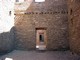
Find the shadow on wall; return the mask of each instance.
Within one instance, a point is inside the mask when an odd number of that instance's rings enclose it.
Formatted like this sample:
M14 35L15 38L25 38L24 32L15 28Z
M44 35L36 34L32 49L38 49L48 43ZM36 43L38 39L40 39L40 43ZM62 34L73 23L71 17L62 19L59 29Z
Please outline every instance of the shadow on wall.
M0 55L7 53L13 50L14 48L14 39L15 41L14 36L14 28L13 26L9 32L4 32L0 34Z

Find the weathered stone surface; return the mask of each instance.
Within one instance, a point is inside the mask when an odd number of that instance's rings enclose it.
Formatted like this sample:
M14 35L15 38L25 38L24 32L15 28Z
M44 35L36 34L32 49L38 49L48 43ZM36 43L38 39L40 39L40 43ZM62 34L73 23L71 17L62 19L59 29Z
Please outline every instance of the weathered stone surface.
M14 29L12 28L10 32L5 32L0 34L0 54L12 51L14 48Z
M15 20L15 32L16 38L15 36L16 40L16 48L19 49L27 50L28 49L35 49L36 47L36 28L41 28L39 27L43 28L45 27L47 31L47 40L48 38L47 43L48 41L47 45L47 49L50 50L58 49L67 48L69 47L68 42L68 24L67 9L67 4L66 0L65 1L63 0L57 0L59 1L53 0L46 0L46 1L41 3L37 3L33 1L30 5L26 10L25 13L27 14L22 14L19 12L18 14L16 11L15 15L16 13L15 17L16 15ZM26 8L26 5L25 6Z
M69 43L70 46L70 49L74 52L80 54L80 19L79 21L80 17L80 0L71 0L73 1L69 0L68 2L69 8L69 27L70 35L69 33L70 38L69 41L70 45Z
M0 0L0 54L3 53L11 51L14 47L13 45L14 43L13 39L14 41L14 35L13 31L14 21L14 0Z

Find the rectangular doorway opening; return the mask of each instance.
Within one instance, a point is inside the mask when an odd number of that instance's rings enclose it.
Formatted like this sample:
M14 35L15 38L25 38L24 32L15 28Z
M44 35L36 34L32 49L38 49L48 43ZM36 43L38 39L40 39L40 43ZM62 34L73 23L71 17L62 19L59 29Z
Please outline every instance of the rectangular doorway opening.
M46 50L47 40L46 28L36 28L36 49L41 50Z

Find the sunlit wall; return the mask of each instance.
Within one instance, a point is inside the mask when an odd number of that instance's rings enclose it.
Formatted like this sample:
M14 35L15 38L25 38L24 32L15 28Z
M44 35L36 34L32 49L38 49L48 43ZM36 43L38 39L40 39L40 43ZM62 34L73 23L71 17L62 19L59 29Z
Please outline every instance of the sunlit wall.
M7 32L11 31L10 30L14 25L14 2L16 1L12 0L0 0L0 33Z
M10 30L14 25L14 16L15 18L14 14L14 11L15 7L14 9L15 0L0 0L0 33L7 32L11 31ZM20 8L17 4L16 7L16 9L20 9L21 11L21 9L26 10L26 8L28 8L30 4L30 2L34 1L32 0L27 0L28 1L23 4L23 7ZM46 1L44 0L34 0L37 2ZM19 4L21 2L24 2L24 0L19 0ZM24 6L24 5L29 5L25 7ZM25 0L25 1L26 1L26 0Z

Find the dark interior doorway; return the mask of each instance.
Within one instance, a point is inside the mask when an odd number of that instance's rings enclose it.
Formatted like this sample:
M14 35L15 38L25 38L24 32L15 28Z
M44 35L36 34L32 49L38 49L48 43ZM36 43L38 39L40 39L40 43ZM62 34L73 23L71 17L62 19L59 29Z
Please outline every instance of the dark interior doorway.
M47 38L46 29L42 28L37 28L36 31L36 48L40 50L45 50L46 48L47 42Z

